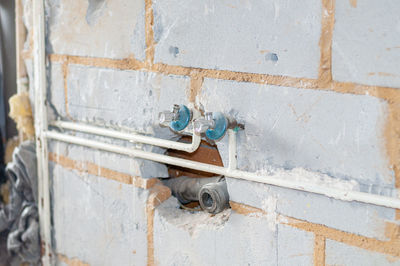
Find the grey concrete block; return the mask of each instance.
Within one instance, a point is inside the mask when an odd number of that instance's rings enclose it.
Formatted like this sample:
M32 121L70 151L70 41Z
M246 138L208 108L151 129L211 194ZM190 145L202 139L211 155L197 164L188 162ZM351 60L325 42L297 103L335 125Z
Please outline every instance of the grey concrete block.
M316 78L318 74L320 51L318 44L321 31L321 1L316 0L296 2L286 0L272 1L201 1L153 0L155 41L157 42L155 53L155 61L176 65L257 73L263 73L301 77Z
M343 243L338 242L331 240L326 240L326 265L339 265L350 266L354 265L373 266L379 265L380 266L389 266L400 265L400 259L393 256L370 251L366 250L356 247L347 245Z
M385 234L386 222L395 220L395 210L393 209L355 202L342 201L320 195L272 186L259 183L228 178L227 181L230 198L231 201L242 203L265 210L270 218L270 223L276 222L276 218L278 214L295 218L311 222L317 224L322 224L339 230L382 240L388 240Z
M136 177L149 178L168 177L168 171L166 165L148 160L144 160L114 153L102 151L81 146L63 143L64 142L51 141L49 144L49 151L59 155L65 156L78 162L91 162L101 167L130 175ZM153 148L152 152L158 153L162 153L166 150L158 148ZM93 136L84 136L85 138L98 140L100 139ZM125 146L121 142L117 143L114 142L110 144L115 144L121 146ZM129 145L126 147L141 148L134 145ZM105 138L100 140L101 141L106 142ZM78 134L79 138L83 135Z
M154 239L155 261L161 265L276 265L277 260L276 251L276 231L270 230L264 217L251 217L245 216L232 212L228 209L223 212L212 217L208 214L203 212L198 212L192 213L178 209L178 205L176 199L172 197L157 208L155 213L154 224Z
M120 0L114 1L96 0L81 1L51 0L47 2L46 12L48 17L48 29L49 33L47 47L48 52L59 54L64 54L82 56L116 58L114 59L133 57L140 60L144 59L145 55L144 0L126 1Z
M314 236L311 232L302 231L292 227L280 224L278 226L278 238L277 242L278 254L278 261L277 265L287 266L296 265L313 265L314 240Z
M355 82L363 84L395 87L400 88L400 18L399 20L400 6L396 1L385 0L381 1L368 0L364 1L355 1L356 7L351 6L351 1L336 1L335 22L332 46L332 60L333 76L334 80Z
M64 86L64 80L63 73L62 64L56 62L52 62L48 69L48 77L47 81L48 83L47 98L50 103L49 106L48 113L54 114L62 117L66 117L65 99Z
M220 111L234 116L241 122L245 123L246 129L238 133L238 152L239 168L244 170L255 171L267 170L275 167L289 169L300 167L319 172L325 173L335 178L350 179L355 179L361 184L378 186L374 192L380 194L391 193L390 188L394 188L394 173L389 167L383 136L384 124L387 113L387 106L386 102L377 98L365 95L356 95L316 90L312 90L219 80L205 79L201 93L197 99L209 111ZM218 145L223 158L227 158L227 145Z
M166 76L149 72L133 71L120 71L113 69L96 68L77 65L70 65L68 79L68 105L71 116L78 121L86 120L93 121L95 120L131 128L132 129L151 133L155 130L151 127L158 126L158 112L166 110L171 110L173 104L187 104L186 95L188 91L190 82L188 78L184 76Z
M53 206L54 236L56 247L56 252L63 254L70 258L77 258L93 265L145 265L147 258L147 223L145 209L148 192L134 187L109 180L64 169L56 164L52 169L51 173L53 184L52 200Z

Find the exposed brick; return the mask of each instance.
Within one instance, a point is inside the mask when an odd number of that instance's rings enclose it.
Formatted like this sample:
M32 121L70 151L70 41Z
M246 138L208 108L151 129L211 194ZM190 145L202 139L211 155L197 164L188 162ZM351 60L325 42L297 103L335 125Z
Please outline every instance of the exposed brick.
M113 69L95 68L88 68L84 66L76 65L70 65L68 73L68 109L72 117L77 120L96 120L128 127L137 130L148 131L150 127L158 125L158 112L165 110L170 110L174 103L181 104L186 104L186 92L188 91L190 82L188 78L183 76L166 76L149 72L133 71L117 71Z
M98 57L120 58L133 57L142 60L144 59L145 42L144 33L144 0L124 1L125 0L107 1L103 0L99 1L82 1L52 0L48 2L47 9L49 33L47 48L52 53Z
M278 249L278 258L277 265L313 265L314 240L314 235L309 232L301 231L295 228L280 224L278 226L278 237L277 241Z
M400 265L400 258L374 252L347 245L336 241L326 240L326 264L329 265L362 265L369 266L378 265L382 266L391 265Z
M332 56L333 76L334 80L343 81L349 81L364 84L395 87L400 88L400 18L399 20L400 7L396 1L385 0L381 1L365 0L364 1L336 1L335 23L334 30L332 48Z
M266 217L255 217L244 216L227 210L211 218L210 214L199 212L192 213L179 209L175 198L171 198L156 208L154 224L155 261L160 265L169 265L173 264L182 265L276 265L277 260L276 253L276 231L271 230L266 224Z
M383 139L384 123L387 113L387 103L381 100L367 95L352 95L333 92L264 85L209 79L205 79L198 101L209 111L218 111L233 115L241 122L245 123L246 129L238 134L238 152L239 168L252 171L265 170L276 167L282 167L288 169L300 167L319 172L325 173L335 178L354 179L361 183L362 189L376 193L389 195L393 195L394 173L390 170ZM228 157L227 152L227 137L217 144L225 164Z
M50 103L51 110L47 112L51 113L55 111L55 114L65 118L67 114L65 107L64 85L64 81L63 64L59 63L54 62L56 63L51 63L49 69L48 68L49 73L49 77L47 81L49 84L48 95Z
M208 2L200 1L154 0L153 7L155 16L154 21L154 31L156 44L155 55L155 62L161 62L176 65L257 73L264 73L314 78L318 77L318 70L320 59L320 52L318 44L321 30L321 1L317 0L302 2L294 2L286 0L273 1L224 1Z
M56 244L56 252L71 258L77 258L91 265L145 265L147 256L146 239L147 226L145 208L148 192L138 188L128 185L90 175L77 175L77 172L65 169L60 166L56 165L52 167L53 181L53 203L54 237Z
M322 224L332 228L351 233L382 240L388 240L387 229L387 222L395 220L395 210L388 208L354 202L341 201L311 193L298 191L276 187L258 183L228 178L228 189L231 201L239 202L262 209L268 212L272 212L318 224Z

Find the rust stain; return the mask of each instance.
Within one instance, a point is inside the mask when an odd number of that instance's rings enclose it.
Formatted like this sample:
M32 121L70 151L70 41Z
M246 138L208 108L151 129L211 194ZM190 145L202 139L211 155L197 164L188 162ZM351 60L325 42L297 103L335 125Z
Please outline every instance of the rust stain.
M326 238L323 236L319 235L315 235L314 244L314 252L313 256L314 264L316 266L324 266L325 264L325 258L326 242Z
M342 231L319 224L317 224L287 216L279 215L278 220L283 224L285 224L301 230L311 232L318 236L326 238L360 248L371 251L385 254L397 257L400 257L400 247L399 228L395 227L399 225L391 224L387 225L387 231L386 235L390 235L391 239L387 241L383 241ZM266 213L264 210L244 204L230 201L231 209L240 214L249 216L254 214L265 215Z
M152 0L145 0L145 39L146 47L145 54L146 56L145 63L147 67L151 67L152 66L154 62L155 46L154 34L153 30L154 20L154 16L152 8Z
M160 204L166 200L171 196L171 192L169 188L158 183L150 189L150 193L146 205L147 227L147 265L151 266L156 265L155 261L154 252L154 218L155 208Z
M348 0L350 1L350 5L354 8L358 7L357 6L357 0Z
M53 153L49 153L49 160L58 164L67 169L75 170L81 173L86 173L113 180L122 183L126 184L130 184L134 186L139 188L148 189L154 186L159 180L155 178L151 179L144 179L140 177L136 176L132 176L128 174L123 173L99 166L93 163L85 161L84 162L71 159L65 156Z
M65 263L66 265L71 266L90 266L90 264L83 262L80 260L76 258L68 258L67 256L60 254L57 255L57 256L59 260Z
M322 0L322 11L321 30L321 34L319 43L320 49L320 60L319 73L318 78L320 87L329 87L332 81L332 40L334 24L335 8L335 0Z

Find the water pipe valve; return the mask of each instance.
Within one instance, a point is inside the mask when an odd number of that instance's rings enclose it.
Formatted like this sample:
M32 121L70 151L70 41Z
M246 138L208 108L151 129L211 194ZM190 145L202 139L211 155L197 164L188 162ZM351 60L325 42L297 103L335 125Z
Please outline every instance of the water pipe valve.
M206 138L210 140L215 141L219 140L224 137L228 129L232 129L236 131L240 129L244 129L244 125L238 124L236 120L230 117L225 116L223 113L219 112L211 113L213 112L206 112L204 118L199 118L194 120L193 125L194 123L194 128L195 134L200 135L205 133Z
M215 121L213 120L213 116L212 112L206 112L204 118L199 118L194 121L194 128L195 134L200 135L203 133L204 133L209 129L214 129L215 125Z
M181 131L187 127L192 117L191 110L190 112L189 108L184 105L180 105L174 104L172 111L164 111L159 113L159 124L162 126L168 126L174 131Z

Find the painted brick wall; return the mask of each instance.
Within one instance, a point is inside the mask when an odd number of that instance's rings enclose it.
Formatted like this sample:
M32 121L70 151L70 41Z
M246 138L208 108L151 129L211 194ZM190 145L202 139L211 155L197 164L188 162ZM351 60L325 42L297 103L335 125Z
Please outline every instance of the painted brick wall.
M177 103L201 105L207 110L228 112L246 124L246 130L238 134L239 168L248 171L280 171L285 178L298 178L310 181L317 179L325 185L350 186L355 190L388 196L397 197L400 186L400 18L400 5L396 1L352 0L313 0L301 1L275 0L255 1L141 0L127 1L113 0L83 1L47 0L46 5L47 20L48 88L50 117L105 125L142 132L174 140L175 135L157 126L157 113ZM55 248L60 265L185 265L400 265L400 214L398 210L353 202L345 202L318 195L244 181L227 179L232 208L212 217L204 213L191 213L179 209L177 201L155 178L168 176L165 165L54 142L50 146L54 232ZM227 139L222 139L217 145L223 161L227 163ZM30 28L30 1L25 1L25 24ZM24 56L30 70L31 56L29 42ZM145 146L144 149L161 153L165 150Z

